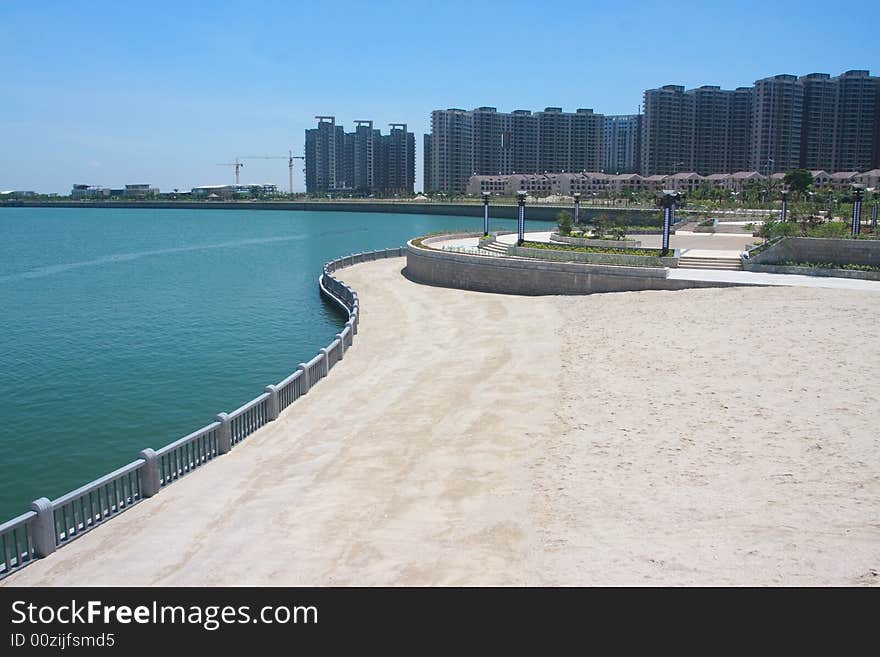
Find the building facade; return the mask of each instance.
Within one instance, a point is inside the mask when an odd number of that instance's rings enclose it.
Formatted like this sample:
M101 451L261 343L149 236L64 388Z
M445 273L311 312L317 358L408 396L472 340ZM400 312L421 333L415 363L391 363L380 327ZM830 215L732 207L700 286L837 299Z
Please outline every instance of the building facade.
M605 115L603 123L603 156L600 169L610 173L636 173L639 169L639 146L641 114L634 115Z
M861 171L880 165L880 153L876 150L880 136L880 77L871 76L867 70L850 70L833 79L836 87L836 112L834 126L834 155L831 168L836 171Z
M522 172L528 173L584 171L600 168L603 157L603 116L584 108L568 113L557 107L549 107L542 111L516 110L509 113L498 112L495 107L480 107L469 111L458 109L432 111L431 134L425 137L425 191L463 193L471 175L503 175Z
M642 124L640 167L642 175L658 174L663 175L692 170L693 154L693 138L694 96L686 93L683 86L675 85L666 85L657 89L645 90L644 95L644 113Z
M305 130L306 190L309 194L331 193L393 195L412 195L414 188L415 158L415 139L405 124L392 124L389 135L382 135L380 130L374 129L372 120L356 120L354 132L346 133L342 125L337 125L334 116L317 116L318 127Z

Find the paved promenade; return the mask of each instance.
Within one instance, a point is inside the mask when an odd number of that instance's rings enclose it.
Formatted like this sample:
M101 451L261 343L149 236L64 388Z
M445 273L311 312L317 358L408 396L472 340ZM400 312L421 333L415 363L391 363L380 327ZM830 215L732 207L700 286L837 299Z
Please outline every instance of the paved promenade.
M880 295L862 291L756 287L528 298L419 286L400 275L403 258L358 265L340 274L360 292L362 319L355 345L325 381L234 450L59 551L3 581L2 585L170 585L793 584L877 584L880 567L880 437L876 429L879 353L871 342L880 306Z

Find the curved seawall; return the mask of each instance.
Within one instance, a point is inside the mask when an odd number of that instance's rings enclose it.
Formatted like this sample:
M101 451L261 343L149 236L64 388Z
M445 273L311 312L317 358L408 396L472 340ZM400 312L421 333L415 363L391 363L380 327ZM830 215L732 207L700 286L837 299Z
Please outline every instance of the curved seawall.
M326 263L318 280L320 294L347 318L344 329L310 361L300 364L295 371L278 383L268 385L260 395L231 412L218 414L213 422L157 450L145 447L132 462L53 500L43 497L33 502L30 510L0 525L0 579L53 552L123 512L151 497L190 472L229 452L239 443L263 426L275 420L286 408L305 395L341 361L357 333L359 318L359 304L356 292L333 276L333 272L361 262L404 255L403 247L355 254Z
M432 285L484 292L524 295L578 295L605 292L656 290L675 290L708 287L728 287L736 284L720 282L668 279L668 269L661 267L643 267L602 265L454 252L416 246L412 241L407 244L407 275L416 282ZM455 238L455 234L423 239L422 244L429 245L437 241Z

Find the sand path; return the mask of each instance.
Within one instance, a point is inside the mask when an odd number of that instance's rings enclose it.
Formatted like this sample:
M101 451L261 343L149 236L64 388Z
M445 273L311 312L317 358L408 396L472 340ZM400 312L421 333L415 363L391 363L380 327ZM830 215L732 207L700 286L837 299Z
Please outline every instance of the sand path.
M54 554L3 581L3 585L590 584L877 584L880 579L880 410L876 396L880 369L876 332L880 294L861 291L781 288L739 288L531 298L484 294L420 286L401 277L402 258L359 265L340 273L361 295L363 320L354 347L330 376L279 418L224 456Z

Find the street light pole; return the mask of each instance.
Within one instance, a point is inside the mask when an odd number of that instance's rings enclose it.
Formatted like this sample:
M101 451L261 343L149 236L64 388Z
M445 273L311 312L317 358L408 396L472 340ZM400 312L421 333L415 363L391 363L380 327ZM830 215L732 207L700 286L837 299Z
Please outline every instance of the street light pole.
M781 195L782 199L781 214L781 221L783 222L787 221L787 204L788 190L782 190Z
M576 227L579 223L579 214L581 193L573 193L574 203L574 212L573 223Z
M483 192L484 215L484 219L483 226L484 229L483 233L484 237L488 236L489 232L489 212L490 192Z
M521 246L524 241L524 218L525 200L527 192L523 190L519 190L517 193L518 199L518 245Z
M852 228L852 235L856 236L860 234L861 224L861 212L863 189L861 185L852 185L853 197L853 205Z
M662 251L661 256L666 256L669 250L670 232L674 215L674 211L677 194L674 190L663 190L662 205L664 212L662 244Z

